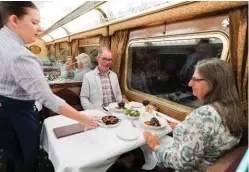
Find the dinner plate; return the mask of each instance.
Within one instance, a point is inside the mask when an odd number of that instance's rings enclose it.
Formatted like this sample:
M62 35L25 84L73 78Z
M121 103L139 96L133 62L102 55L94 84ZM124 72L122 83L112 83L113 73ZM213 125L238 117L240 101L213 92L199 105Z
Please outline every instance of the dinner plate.
M132 101L128 103L128 106L131 108L139 108L143 107L143 104L139 102L137 102Z
M133 127L126 128L120 127L117 133L117 136L122 139L125 140L129 141L137 139L139 136L139 134L137 130Z
M165 127L168 126L168 122L163 118L158 116L150 115L140 115L139 119L139 123L143 126L147 128L154 129L160 129ZM153 117L157 118L159 122L161 125L162 126L154 126L148 125L143 122L147 121L150 121Z
M113 102L115 103L110 103L108 107L113 111L118 112L123 112L123 109L118 109L115 107L119 107L117 102Z
M98 121L98 125L105 128L111 128L119 126L121 122L120 121L115 124L111 124L107 125L102 121Z

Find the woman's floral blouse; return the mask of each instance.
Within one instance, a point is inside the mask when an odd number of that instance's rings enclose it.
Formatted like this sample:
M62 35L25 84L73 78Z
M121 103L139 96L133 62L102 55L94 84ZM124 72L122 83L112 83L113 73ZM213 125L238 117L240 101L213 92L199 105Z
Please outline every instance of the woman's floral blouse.
M155 152L158 159L158 167L170 167L176 170L181 171L203 171L209 166L225 152L231 149L239 143L241 137L235 137L231 135L220 116L217 112L213 107L209 105L205 105L195 110L188 115L184 121L178 124L174 130L173 134L174 142L171 147L166 148L161 145L156 147Z

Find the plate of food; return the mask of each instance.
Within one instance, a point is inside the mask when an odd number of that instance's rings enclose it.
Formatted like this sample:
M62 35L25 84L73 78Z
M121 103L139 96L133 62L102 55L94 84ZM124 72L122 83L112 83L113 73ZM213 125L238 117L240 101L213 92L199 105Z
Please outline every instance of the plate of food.
M116 102L114 103L110 103L109 106L110 109L117 112L123 112L123 111L125 107L125 103L123 102L117 102L119 103Z
M148 115L149 116L145 115L141 115L143 116L140 116L139 121L141 125L147 128L154 129L160 129L164 127L168 126L168 123L164 118L156 116Z
M115 127L119 125L120 125L121 120L117 117L115 116L105 116L101 118L98 123L99 125L100 126L108 128Z
M140 115L140 112L138 110L130 109L124 109L124 113L128 118L133 119L138 119Z

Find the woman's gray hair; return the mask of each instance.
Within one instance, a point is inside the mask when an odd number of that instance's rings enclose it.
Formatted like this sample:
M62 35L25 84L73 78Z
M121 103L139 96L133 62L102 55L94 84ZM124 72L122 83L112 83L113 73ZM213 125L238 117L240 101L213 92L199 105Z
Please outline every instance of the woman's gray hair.
M232 66L226 62L217 58L210 58L212 59L207 59L199 61L196 66L195 69L198 71L202 78L206 80L211 90L204 98L204 104L208 104L213 106L218 112L221 117L224 121L226 125L229 129L232 135L239 136L243 130L247 125L247 119L242 110L242 108L238 93L235 85L233 75Z
M81 63L83 64L84 68L88 68L91 67L91 61L90 57L86 54L85 53L81 53L81 54L74 58L76 59L78 64Z

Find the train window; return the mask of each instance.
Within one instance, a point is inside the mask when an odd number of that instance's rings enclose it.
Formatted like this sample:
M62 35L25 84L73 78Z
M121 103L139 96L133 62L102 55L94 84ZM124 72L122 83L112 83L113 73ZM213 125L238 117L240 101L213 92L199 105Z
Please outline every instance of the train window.
M202 38L179 39L171 39L132 41L129 43L128 52L129 64L127 64L128 68L127 85L129 90L138 91L142 94L145 93L150 94L162 99L172 101L176 103L195 108L199 107L201 104L193 94L191 88L187 86L193 74L195 65L199 60L213 57L220 58L227 56L227 48L224 52L224 43L226 48L227 46L227 40L220 37L206 37Z

